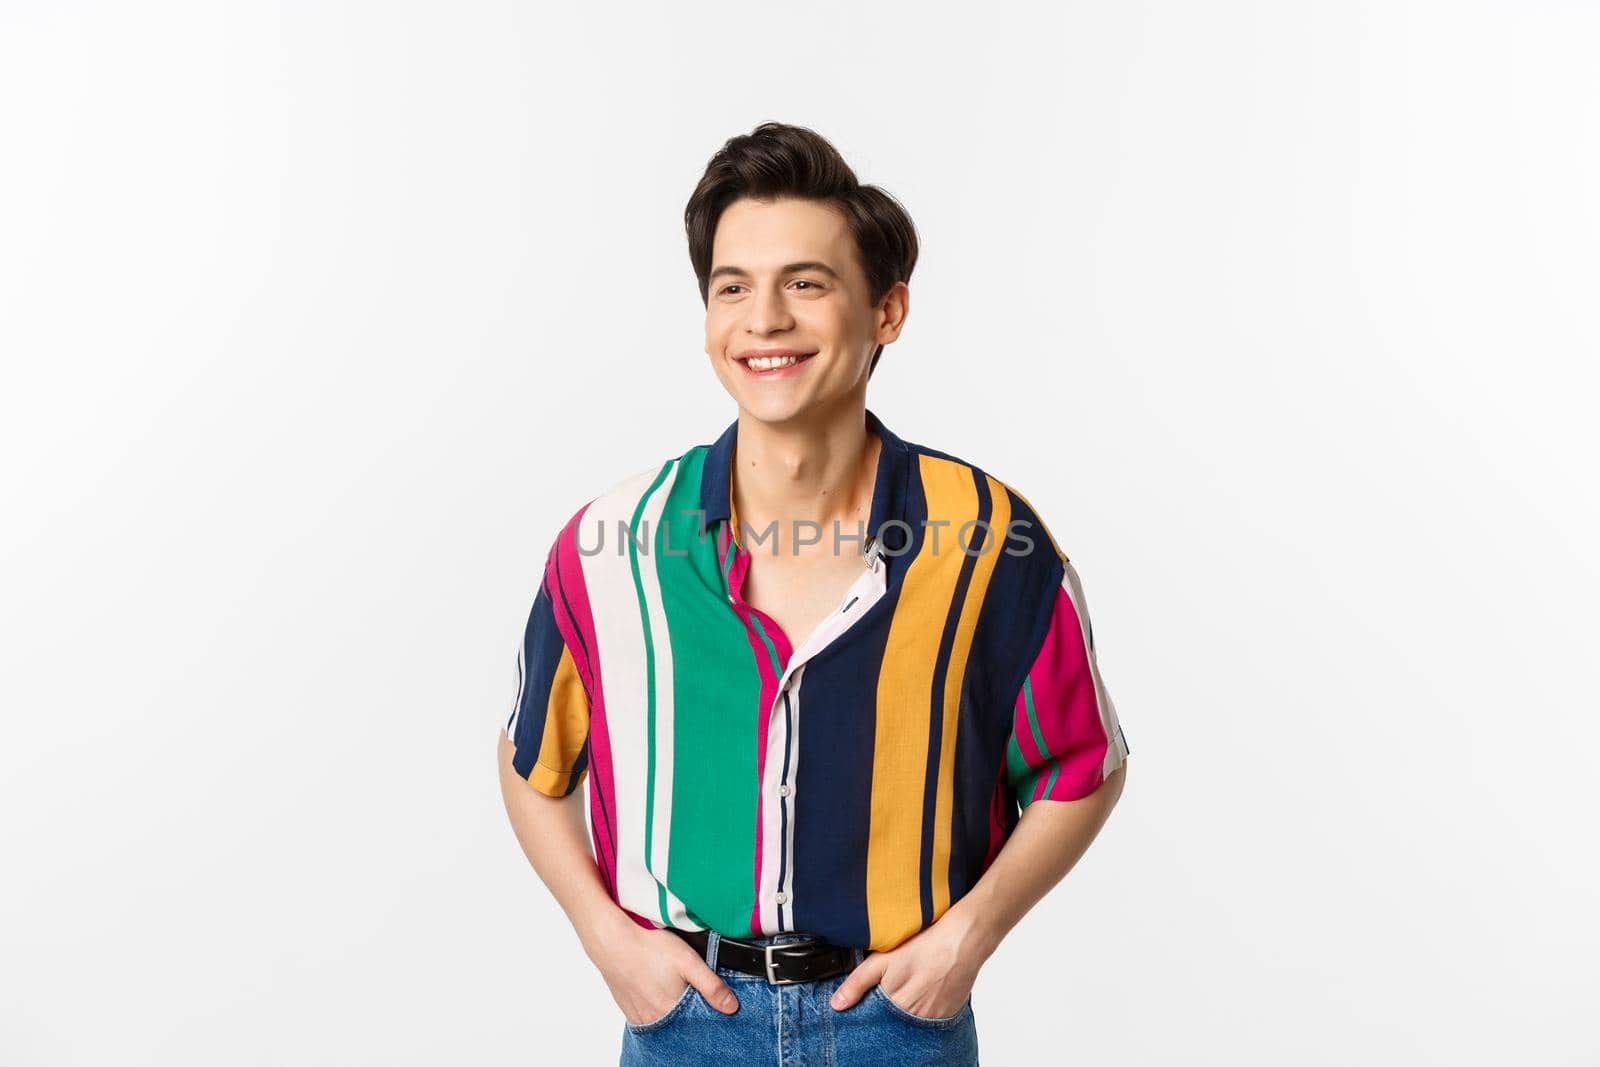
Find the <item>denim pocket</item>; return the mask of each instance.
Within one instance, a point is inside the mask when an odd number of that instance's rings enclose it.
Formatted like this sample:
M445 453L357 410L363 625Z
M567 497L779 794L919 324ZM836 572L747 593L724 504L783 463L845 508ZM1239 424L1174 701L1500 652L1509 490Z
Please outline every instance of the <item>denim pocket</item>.
M897 1005L879 985L873 985L870 992L877 998L886 1009L896 1016L915 1025L937 1029L948 1029L961 1024L970 1010L970 996L957 1012L949 1016L929 1018L917 1015Z
M688 985L677 1001L661 1017L648 1022L637 1024L625 1022L627 1030L637 1035L647 1034L665 1026L681 1014L684 1010L699 994L694 985Z

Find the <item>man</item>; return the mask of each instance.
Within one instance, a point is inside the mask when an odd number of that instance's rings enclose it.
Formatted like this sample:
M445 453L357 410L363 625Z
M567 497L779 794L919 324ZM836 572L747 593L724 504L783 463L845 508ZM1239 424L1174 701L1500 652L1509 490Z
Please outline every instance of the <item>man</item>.
M904 328L917 245L910 219L888 194L859 182L831 145L810 130L770 122L727 142L711 161L685 212L691 253L706 308L706 354L739 415L717 438L624 479L574 513L552 545L519 651L517 696L498 745L503 793L516 836L624 1012L623 1064L976 1063L977 1047L970 992L979 968L1014 924L1083 855L1120 795L1128 747L1097 667L1084 595L1074 567L1018 491L969 463L898 437L866 405L866 386L883 350ZM590 832L575 790L587 778Z

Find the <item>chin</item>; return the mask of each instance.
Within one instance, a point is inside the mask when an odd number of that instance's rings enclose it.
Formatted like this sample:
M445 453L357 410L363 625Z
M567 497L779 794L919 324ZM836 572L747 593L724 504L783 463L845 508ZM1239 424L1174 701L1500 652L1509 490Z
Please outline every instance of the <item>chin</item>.
M776 424L788 421L807 412L813 405L812 398L752 395L745 393L736 397L741 408L762 422Z

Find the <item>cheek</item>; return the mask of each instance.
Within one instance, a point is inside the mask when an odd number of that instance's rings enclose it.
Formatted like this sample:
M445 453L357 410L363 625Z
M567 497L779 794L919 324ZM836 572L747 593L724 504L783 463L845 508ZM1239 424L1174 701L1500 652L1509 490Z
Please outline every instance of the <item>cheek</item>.
M721 351L726 341L729 331L728 324L724 318L714 314L709 314L705 322L705 339L707 348L713 352Z
M826 336L837 344L851 343L871 327L834 303L824 305L820 303L809 317L808 326L818 333Z
M729 341L726 331L719 326L709 322L706 327L704 345L704 351L718 373L722 373Z

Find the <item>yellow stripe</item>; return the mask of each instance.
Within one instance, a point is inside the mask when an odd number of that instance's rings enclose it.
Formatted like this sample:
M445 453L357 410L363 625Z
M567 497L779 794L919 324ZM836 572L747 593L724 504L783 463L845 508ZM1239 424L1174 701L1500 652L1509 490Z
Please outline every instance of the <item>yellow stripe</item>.
M588 699L569 649L563 645L562 653L553 676L539 753L528 780L531 785L549 795L564 796L572 783L572 770L581 753L587 735L589 720Z
M933 833L931 873L932 916L936 921L949 907L949 871L952 825L954 761L964 676L978 618L992 574L1004 548L1005 531L1011 515L1010 499L1001 483L985 475L992 508L984 526L974 525L959 539L968 545L974 568L964 599L947 667L943 705L942 730ZM972 518L978 517L975 502Z
M953 519L950 525L926 528L920 551L907 568L888 635L878 687L866 885L870 948L881 951L892 948L921 928L920 863L931 698L939 646L965 556L955 539L960 524L976 514L977 495L970 469L933 456L918 456L930 519ZM938 552L932 550L937 532Z

